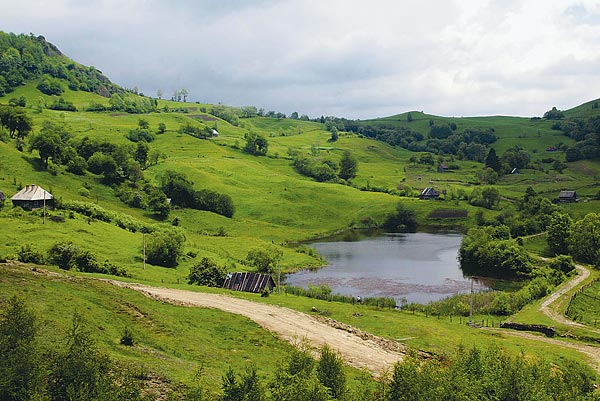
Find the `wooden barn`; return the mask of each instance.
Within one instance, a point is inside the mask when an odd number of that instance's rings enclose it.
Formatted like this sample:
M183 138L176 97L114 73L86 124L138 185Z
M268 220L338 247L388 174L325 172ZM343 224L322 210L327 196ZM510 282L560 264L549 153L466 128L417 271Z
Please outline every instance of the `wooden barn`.
M430 187L426 187L421 193L419 197L421 199L437 199L439 198L440 192Z
M28 210L43 208L45 204L45 207L51 210L54 206L54 202L53 195L51 194L41 187L37 185L27 185L27 186L14 195L11 199L14 207L21 207Z
M560 191L558 198L558 202L563 203L572 203L580 201L577 197L576 191L570 191L562 190L564 191Z
M231 290L258 293L262 292L266 287L270 291L275 287L275 283L273 279L269 274L246 272L237 272L233 273L229 273L226 278L223 287Z

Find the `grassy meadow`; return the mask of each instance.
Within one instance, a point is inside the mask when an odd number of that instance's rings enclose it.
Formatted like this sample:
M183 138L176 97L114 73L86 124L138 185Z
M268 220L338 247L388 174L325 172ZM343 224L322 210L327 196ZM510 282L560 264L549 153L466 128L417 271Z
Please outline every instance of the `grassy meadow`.
M186 237L183 255L175 269L142 264L143 235L63 210L49 211L49 216L62 216L64 221L42 220L41 211L28 212L12 208L9 200L0 212L0 258L12 260L24 243L43 253L58 241L69 241L128 270L131 281L198 291L210 291L288 307L309 313L313 307L327 312L332 318L380 336L401 341L413 348L448 357L460 347L497 345L514 353L525 352L559 364L571 358L585 363L584 355L546 343L515 337L493 329L475 329L465 325L466 318L446 318L323 301L283 294L266 297L187 285L188 269L203 257L210 257L231 271L254 270L244 263L249 250L273 246L282 252L281 266L284 272L322 265L323 261L302 251L296 246L299 242L326 236L351 228L362 228L374 222L381 224L400 201L415 212L421 227L455 227L463 230L475 224L479 210L489 220L502 211L516 210L515 201L523 196L529 185L548 198L555 198L562 189L576 190L582 202L563 206L575 219L600 209L600 201L595 199L599 187L600 161L584 160L568 164L561 174L541 160L550 156L564 161L564 153L545 150L561 142L569 145L572 140L551 129L551 122L517 117L440 117L411 111L413 121L407 122L406 113L364 123L401 125L426 133L431 119L437 124L454 122L459 130L467 128L494 128L499 139L493 146L498 154L518 144L530 152L534 164L541 163L542 169L524 169L517 175L504 175L495 185L502 197L498 211L474 207L459 196L479 187L477 176L484 164L471 161L451 160L459 168L441 173L434 166L411 163L412 152L351 133L341 132L338 140L332 143L323 123L261 117L241 119L237 127L209 114L211 105L158 100L158 112L142 114L82 111L92 102L108 105L107 99L86 92L66 90L62 97L71 102L81 111L64 112L45 109L54 99L38 92L34 80L10 93L10 98L24 96L37 133L45 120L61 123L75 139L87 137L134 146L126 137L142 117L154 132L161 122L168 128L149 145L167 157L144 171L145 178L156 185L168 169L185 173L197 189L210 189L231 196L236 210L232 218L193 209L173 209L167 221L160 221L147 211L130 207L118 199L115 188L103 184L100 177L88 172L81 176L68 173L62 165L50 171L42 169L37 152L17 151L13 140L0 141L0 189L9 198L26 184L39 184L61 200L90 202L143 223L170 226L176 218ZM74 310L83 311L103 349L119 360L141 364L169 380L190 382L195 367L204 366L208 385L217 387L227 366L242 370L249 362L256 365L261 376L270 377L290 347L247 319L208 309L178 307L150 300L135 292L88 279L108 277L100 274L64 273L67 277L41 275L26 269L0 266L0 296L22 295L46 323L42 329L48 343L60 341ZM317 182L296 172L289 150L340 160L345 150L351 151L359 164L357 176L348 185ZM269 142L268 155L258 157L243 153L244 135L250 131L264 136ZM177 131L187 123L218 129L219 137L199 139ZM515 321L544 324L554 324L536 311L540 303L531 304L515 316ZM532 253L548 256L544 236L524 238L525 247ZM424 187L433 187L447 194L438 201L421 201L417 196ZM465 210L468 217L459 219L428 218L436 210ZM132 348L121 346L118 340L125 327L131 327L139 344ZM590 323L596 311L594 305L577 306L583 322ZM564 112L573 116L590 116L589 104ZM502 321L498 317L476 316L475 320L497 325ZM399 190L411 187L414 196L398 196ZM595 338L599 335L579 328L574 332ZM588 290L593 297L598 293L597 284ZM359 376L357 370L347 369L351 378ZM185 111L162 111L166 107Z

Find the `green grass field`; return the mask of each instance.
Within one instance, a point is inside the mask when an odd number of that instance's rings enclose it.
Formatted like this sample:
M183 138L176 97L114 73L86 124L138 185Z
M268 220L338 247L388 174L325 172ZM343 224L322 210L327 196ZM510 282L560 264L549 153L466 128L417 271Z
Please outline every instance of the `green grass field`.
M127 206L117 198L116 191L91 173L76 177L60 165L51 172L41 169L37 152L17 152L13 140L0 141L0 190L10 197L26 184L39 184L59 198L94 203L144 223L170 226L176 217L186 236L184 255L175 269L148 265L144 270L142 259L143 235L64 211L50 211L50 216L63 215L64 222L42 221L41 213L13 209L8 201L0 214L0 257L11 260L24 243L44 252L59 241L70 241L128 270L131 281L202 291L213 291L293 308L308 313L313 307L328 311L334 319L387 338L398 339L412 347L448 357L460 346L480 346L497 345L510 351L536 355L560 365L567 359L586 360L579 353L540 342L518 338L493 330L476 330L465 325L466 318L442 318L321 301L287 295L260 296L187 285L188 268L206 255L233 270L252 270L243 263L249 250L258 247L275 246L283 253L281 264L284 272L319 265L323 261L296 250L295 243L318 238L372 221L381 224L400 200L415 211L421 227L451 226L464 229L475 224L475 215L480 210L488 220L502 211L516 210L515 200L522 197L529 186L549 198L555 198L561 189L576 189L582 202L563 206L575 219L599 209L600 201L595 199L599 188L600 162L587 160L569 163L561 174L553 170L548 162L540 169L524 169L517 175L504 175L494 186L503 195L498 210L480 209L452 195L477 189L477 174L484 166L478 162L454 160L459 169L441 173L433 167L409 162L414 153L350 133L341 132L338 140L332 143L323 123L260 117L240 120L238 127L218 118L203 120L212 106L159 100L159 108L186 108L186 112L158 112L140 115L107 112L95 113L81 111L92 102L108 105L108 100L92 93L67 91L62 96L77 105L79 112L60 112L38 107L54 101L37 90L35 81L16 89L9 97L25 96L36 133L46 119L64 125L75 139L87 137L134 146L126 137L128 131L137 127L140 117L148 121L153 131L163 122L168 129L149 145L165 154L168 158L144 171L145 178L156 184L167 170L183 171L194 183L194 189L211 189L231 196L236 210L233 218L191 209L173 209L167 222L159 222L149 212ZM46 277L23 270L0 267L0 295L22 295L46 321L44 332L49 342L59 340L74 310L83 311L104 349L117 359L140 363L170 380L189 382L195 366L205 366L209 385L217 387L226 366L242 369L250 361L257 366L261 375L268 378L290 347L248 320L212 310L178 307L149 300L137 293L81 277L107 277L99 274L68 273L71 278ZM469 128L494 128L499 140L493 145L499 154L518 143L530 152L535 163L546 157L565 158L561 152L546 152L546 148L561 142L569 145L572 141L551 128L551 122L513 117L441 117L412 112L413 122L406 122L406 113L364 123L395 124L428 133L430 119L438 124L455 122L458 130ZM319 183L294 171L288 149L338 159L348 149L359 161L358 174L351 184ZM269 140L268 156L256 157L242 152L245 133L256 132ZM220 135L207 141L179 133L179 127L188 123L218 128ZM543 324L554 324L537 312L538 302L518 313L515 320ZM429 185L447 192L446 200L420 201L416 195ZM525 245L531 253L548 256L544 236L525 238ZM430 213L438 209L467 211L466 219L429 219ZM132 349L117 344L125 326L131 326L140 344ZM591 303L576 307L585 322L591 324L597 312ZM592 116L589 103L565 112L568 116ZM393 193L410 186L415 196L401 197ZM499 317L476 316L477 320L500 324ZM599 337L583 329L574 332ZM590 287L589 294L596 297L597 288Z

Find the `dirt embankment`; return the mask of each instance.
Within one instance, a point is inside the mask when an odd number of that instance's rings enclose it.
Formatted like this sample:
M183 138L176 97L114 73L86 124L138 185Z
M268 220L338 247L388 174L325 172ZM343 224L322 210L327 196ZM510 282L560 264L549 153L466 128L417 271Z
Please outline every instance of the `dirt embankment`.
M405 346L396 342L372 335L346 325L341 325L330 319L316 318L310 315L287 308L259 303L219 294L202 293L173 289L154 287L110 281L114 284L138 291L151 298L180 305L215 308L228 312L244 316L254 321L267 330L272 332L282 339L294 343L305 339L316 349L326 343L331 347L339 351L346 363L354 367L367 370L378 376L404 357Z

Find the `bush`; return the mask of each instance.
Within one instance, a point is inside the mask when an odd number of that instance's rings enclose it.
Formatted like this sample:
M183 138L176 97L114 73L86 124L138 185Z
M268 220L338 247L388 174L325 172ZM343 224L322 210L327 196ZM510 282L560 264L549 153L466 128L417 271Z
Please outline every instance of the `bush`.
M214 260L205 257L199 262L191 267L188 277L188 283L214 287L221 287L225 280L227 273L225 266L218 266Z
M414 232L417 227L416 213L411 209L407 208L402 202L398 202L395 213L388 215L383 225L385 229L391 232Z
M134 340L133 334L132 330L128 327L125 327L125 328L122 335L120 340L120 344L127 346L133 346L135 341Z
M37 89L38 89L43 93L47 95L59 95L63 93L64 89L59 80L47 77L46 77L37 85Z
M31 263L41 265L45 264L45 257L43 253L33 248L31 244L23 244L17 253L18 260L24 263Z
M160 232L156 232L149 236L149 239L146 240L146 252L147 260L150 264L167 267L175 267L178 263L178 259L182 252L183 245L185 241L185 237L182 231L173 229L175 230Z

